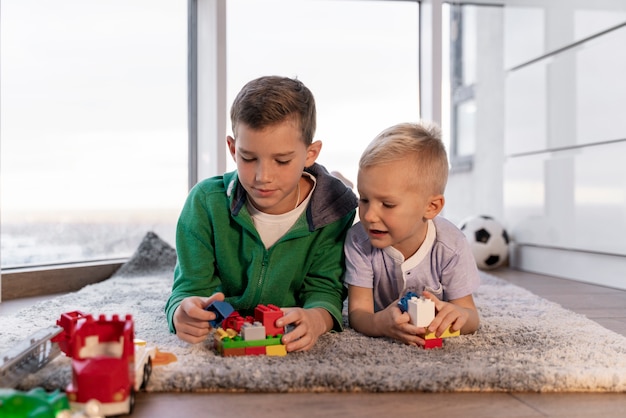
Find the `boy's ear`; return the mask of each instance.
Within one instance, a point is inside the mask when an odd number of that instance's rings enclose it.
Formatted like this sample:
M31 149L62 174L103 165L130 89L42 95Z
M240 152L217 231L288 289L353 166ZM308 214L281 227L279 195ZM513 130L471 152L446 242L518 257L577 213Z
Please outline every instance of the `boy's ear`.
M233 137L229 136L228 135L226 139L227 141L227 145L230 153L233 159L236 163L235 152L236 148L235 147L235 140Z
M318 140L319 141L315 141L308 146L307 151L307 155L305 163L305 167L309 167L313 165L318 157L321 151L322 146L322 142Z
M435 195L430 197L427 205L426 211L424 215L426 219L432 219L438 215L442 210L445 204L445 199L443 195L439 194L440 195Z

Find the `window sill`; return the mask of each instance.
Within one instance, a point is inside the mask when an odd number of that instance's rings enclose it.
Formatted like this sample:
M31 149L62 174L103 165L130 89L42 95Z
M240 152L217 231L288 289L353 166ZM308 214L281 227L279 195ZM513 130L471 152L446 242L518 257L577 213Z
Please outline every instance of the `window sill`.
M10 268L2 270L0 280L1 288L0 297L1 301L76 291L87 285L102 281L110 277L127 260L123 259L110 260L68 264L52 265L23 268Z

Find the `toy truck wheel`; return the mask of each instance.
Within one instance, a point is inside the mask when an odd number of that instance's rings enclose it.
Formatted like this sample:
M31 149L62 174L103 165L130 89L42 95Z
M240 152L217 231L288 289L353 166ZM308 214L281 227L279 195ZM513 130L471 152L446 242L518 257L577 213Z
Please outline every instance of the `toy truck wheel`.
M140 389L145 389L147 385L152 372L152 362L150 356L147 361L144 365L144 368L142 382Z
M129 396L129 405L128 414L130 415L133 413L135 405L135 390L133 389L131 389Z

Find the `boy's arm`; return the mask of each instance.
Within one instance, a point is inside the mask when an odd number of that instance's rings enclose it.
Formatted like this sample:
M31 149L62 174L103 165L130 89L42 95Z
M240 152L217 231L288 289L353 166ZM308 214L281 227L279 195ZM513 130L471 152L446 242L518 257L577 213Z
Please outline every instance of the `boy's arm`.
M341 219L324 227L317 241L315 252L315 259L306 273L300 295L305 309L320 308L327 310L333 320L332 330L341 331L343 327L342 306L347 293L342 279L345 268L343 245L347 232L351 226L356 212L353 212Z
M179 218L176 233L177 264L175 268L172 292L165 306L165 311L170 331L175 334L174 317L175 311L185 298L194 296L209 297L217 291L221 281L216 275L214 264L214 249L211 243L211 237L207 211L203 204L202 194L196 189L190 193Z
M357 331L366 335L374 337L382 336L383 334L379 328L379 324L375 320L374 306L372 289L350 285L348 287L348 313L350 326Z
M406 313L402 313L395 302L379 312L374 312L373 294L372 289L355 286L350 285L348 289L349 295L349 315L350 325L357 331L369 336L376 337L384 336L399 340L410 345L423 345L424 328L414 326L410 322L410 316Z

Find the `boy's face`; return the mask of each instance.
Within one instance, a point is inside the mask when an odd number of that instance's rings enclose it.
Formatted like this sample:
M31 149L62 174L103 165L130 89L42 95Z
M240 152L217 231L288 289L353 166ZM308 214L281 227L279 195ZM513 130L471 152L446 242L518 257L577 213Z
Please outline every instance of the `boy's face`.
M414 185L417 183L406 178L414 172L410 160L404 159L392 163L379 165L360 169L358 174L359 210L360 220L368 235L373 246L377 248L392 246L403 254L405 259L411 256L418 250L426 236L427 228L427 220L435 217L443 207L444 199L442 195L431 195L428 191L420 190Z
M321 148L321 142L317 141L307 147L301 138L301 133L296 124L289 120L255 131L244 124L237 125L236 139L229 136L227 141L230 152L237 166L239 180L246 191L250 202L260 211L270 214L282 214L294 210L298 196L297 187L302 176L303 168L313 165Z

